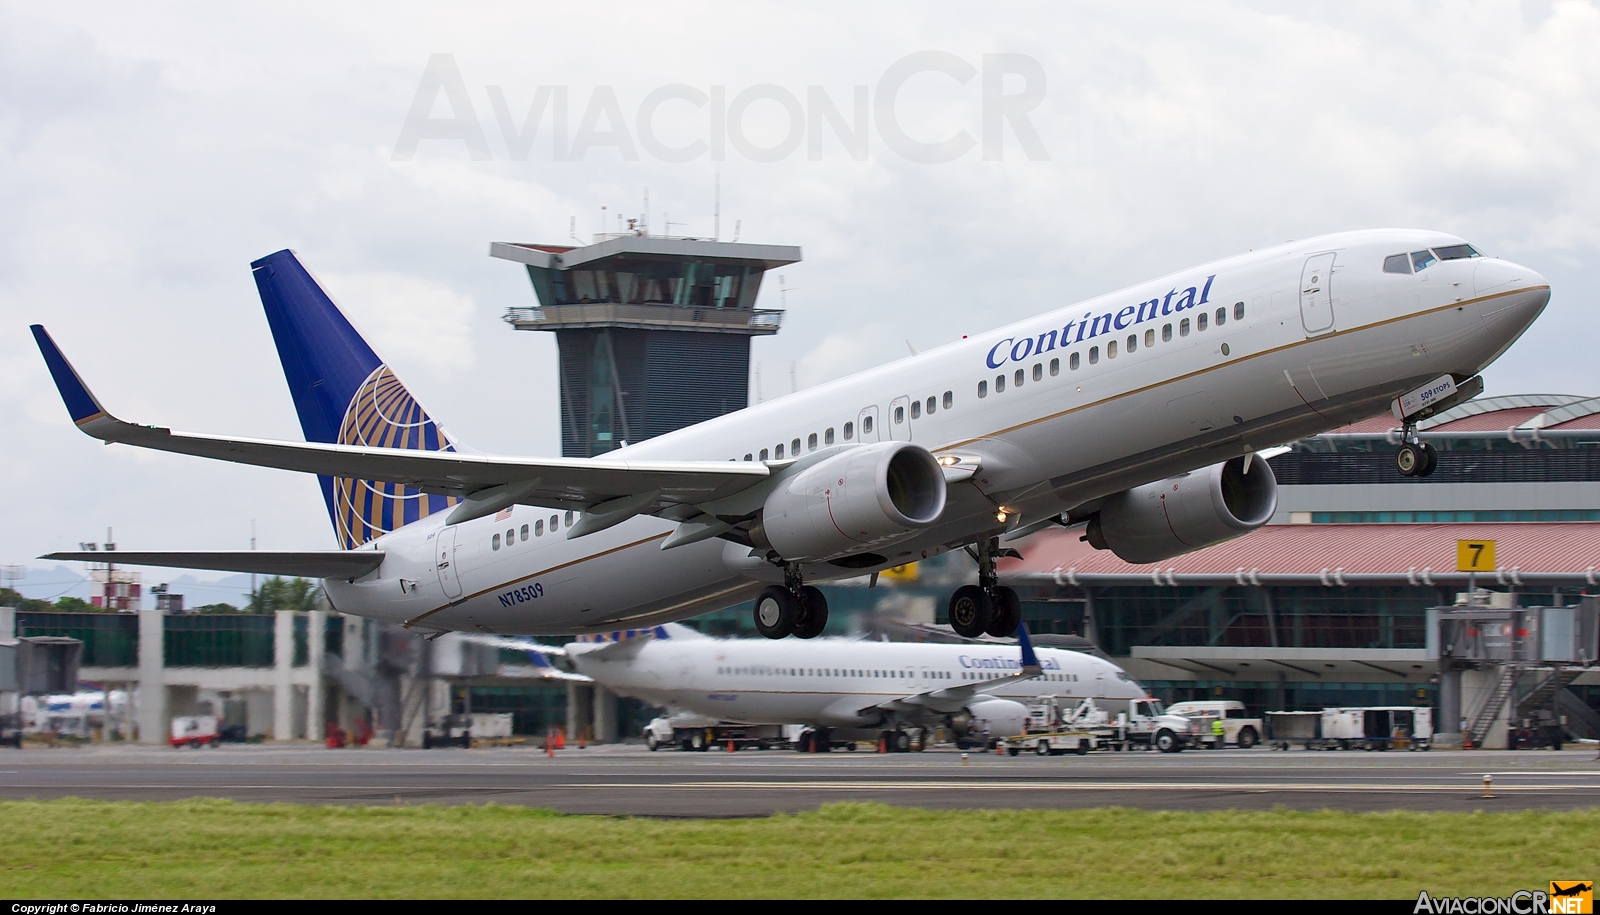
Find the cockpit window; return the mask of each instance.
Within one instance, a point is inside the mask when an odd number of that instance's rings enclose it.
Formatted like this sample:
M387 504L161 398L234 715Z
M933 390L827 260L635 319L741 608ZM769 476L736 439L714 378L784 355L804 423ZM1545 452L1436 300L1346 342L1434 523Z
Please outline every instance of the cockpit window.
M1461 244L1432 249L1440 260L1448 260L1463 259L1483 256L1468 244Z
M1411 273L1410 258L1408 254L1398 254L1385 258L1383 265L1383 272L1394 274L1404 274L1408 275Z
M1424 251L1412 252L1410 255L1415 272L1420 272L1438 261L1431 251L1423 250Z

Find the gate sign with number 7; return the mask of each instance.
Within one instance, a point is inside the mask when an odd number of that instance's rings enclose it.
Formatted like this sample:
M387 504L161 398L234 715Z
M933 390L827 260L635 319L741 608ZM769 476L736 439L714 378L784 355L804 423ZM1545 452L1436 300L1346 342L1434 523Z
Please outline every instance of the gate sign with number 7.
M1457 540L1457 572L1476 572L1493 571L1497 568L1495 556L1495 540Z

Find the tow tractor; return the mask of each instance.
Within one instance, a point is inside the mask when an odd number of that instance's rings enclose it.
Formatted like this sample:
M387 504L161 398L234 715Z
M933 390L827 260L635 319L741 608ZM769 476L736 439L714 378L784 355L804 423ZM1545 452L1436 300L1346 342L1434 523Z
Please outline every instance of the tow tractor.
M690 713L652 719L644 728L645 744L652 752L664 747L676 747L684 751L703 752L712 749L787 749L795 742L785 731L793 728L770 725L746 725L723 722Z

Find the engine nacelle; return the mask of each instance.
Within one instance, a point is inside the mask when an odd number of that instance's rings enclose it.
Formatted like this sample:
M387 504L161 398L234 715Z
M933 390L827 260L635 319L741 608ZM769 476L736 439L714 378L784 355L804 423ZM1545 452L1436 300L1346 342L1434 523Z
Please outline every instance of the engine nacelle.
M1107 498L1085 532L1089 543L1097 549L1109 549L1126 562L1138 564L1156 562L1231 539L1264 525L1276 511L1276 479L1267 462L1254 453L1203 469L1130 489Z
M896 441L853 447L800 471L793 479L784 482L767 498L752 537L787 560L825 560L897 542L936 522L945 508L946 486L941 466L926 448Z
M960 736L973 727L982 732L986 729L990 738L1000 738L1021 735L1025 729L1029 709L1023 704L1013 700L994 697L976 699L960 711L948 716L947 722L953 732Z

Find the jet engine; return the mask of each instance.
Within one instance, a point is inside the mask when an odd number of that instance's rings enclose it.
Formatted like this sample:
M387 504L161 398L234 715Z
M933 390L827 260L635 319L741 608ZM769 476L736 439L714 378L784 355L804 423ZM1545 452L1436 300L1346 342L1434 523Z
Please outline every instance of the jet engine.
M986 729L991 739L1020 735L1024 731L1029 709L1023 704L1013 700L994 697L980 697L967 705L964 709L949 716L946 723L957 736L965 734L969 728L975 727L980 733Z
M939 520L946 503L946 485L941 467L928 450L902 441L855 446L800 471L793 479L782 483L765 501L759 520L750 533L753 541L776 552L786 560L822 561L903 540Z
M1253 453L1192 472L1130 489L1107 498L1096 516L1089 523L1084 537L1095 549L1109 549L1126 562L1138 564L1155 562L1231 539L1263 526L1276 511L1277 483L1267 461Z

